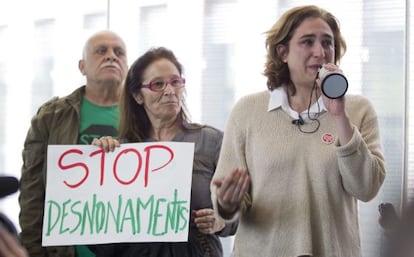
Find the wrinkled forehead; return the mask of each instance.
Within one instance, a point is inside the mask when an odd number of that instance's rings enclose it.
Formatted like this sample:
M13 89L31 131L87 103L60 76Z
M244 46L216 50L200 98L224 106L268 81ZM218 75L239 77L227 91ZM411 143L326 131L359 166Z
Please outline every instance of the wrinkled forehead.
M120 48L126 51L126 47L124 41L116 34L112 32L101 32L96 34L89 38L89 39L86 43L84 49L84 56L89 52L94 51L92 50L101 47L105 47Z
M179 76L181 75L178 69L173 62L166 58L161 58L156 60L155 60L148 65L145 69L143 75L144 81L145 79L164 78L168 78L172 76Z

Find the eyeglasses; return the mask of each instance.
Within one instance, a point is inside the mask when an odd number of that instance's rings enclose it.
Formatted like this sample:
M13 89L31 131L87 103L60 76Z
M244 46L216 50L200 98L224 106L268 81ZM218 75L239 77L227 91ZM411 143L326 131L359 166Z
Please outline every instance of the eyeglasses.
M150 89L152 91L156 92L160 92L164 91L167 86L167 84L170 84L174 89L178 89L184 87L185 85L185 79L180 77L173 77L168 80L156 79L150 82L148 83L150 84L143 84L142 87Z

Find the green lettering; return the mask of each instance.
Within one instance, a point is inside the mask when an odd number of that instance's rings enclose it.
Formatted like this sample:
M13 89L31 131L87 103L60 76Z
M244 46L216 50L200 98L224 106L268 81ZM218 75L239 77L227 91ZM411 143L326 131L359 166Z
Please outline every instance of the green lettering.
M152 217L153 210L154 204L154 196L152 195L144 205L140 198L137 198L137 211L136 209L137 215L136 213L137 219L137 233L140 233L141 231L141 216L140 218L141 212L141 207L143 207L143 209L147 209L148 205L150 208L150 212L148 225L147 230L147 234L150 234L152 222L153 222Z
M122 197L120 194L118 197L118 206L116 214L115 213L110 202L108 202L107 218L105 225L105 234L108 230L110 218L111 217L112 217L115 225L116 233L119 233L120 229L119 227L120 213L121 209L118 207L122 205Z
M51 232L57 224L60 218L61 212L59 204L56 202L51 200L49 201L48 202L48 218L46 235L49 236L50 236ZM53 225L51 221L52 219L52 214L56 212L53 211L53 207L57 207L55 209L57 213L57 215L54 222L53 221Z
M66 210L67 204L68 204L72 201L71 200L70 198L69 200L65 201L62 206L62 217L61 221L60 226L59 234L63 234L68 231L69 231L69 228L63 228L65 216L66 218L68 215L67 208Z
M179 210L178 214L180 218L177 219L177 224L175 232L176 232L177 234L178 230L182 231L186 228L188 221L189 210L187 208L179 206ZM182 219L183 221L183 223L181 227L180 228L180 224L179 224Z
M105 206L103 202L99 201L96 205L96 216L95 221L96 229L96 233L99 234L102 230L105 224Z
M77 210L76 206L82 203L79 201L77 201L73 203L71 207L71 211L74 215L78 217L78 221L76 225L70 232L71 234L77 230L82 223L83 221L82 213L78 211Z
M162 235L166 234L166 232L165 227L163 232L157 233L156 231L158 220L159 218L163 216L161 212L160 214L160 203L166 202L167 201L163 198L159 198L157 201L156 205L155 212L153 215L154 217L154 221L152 229L152 235L156 236L158 235Z
M121 232L123 231L124 223L129 220L131 224L132 232L133 236L134 234L135 236L136 232L135 226L136 228L135 220L134 216L135 217L132 204L132 200L130 199L128 199L125 207L121 225Z
M88 222L89 226L90 232L91 235L93 232L94 209L95 204L96 200L96 194L93 195L92 206L92 210L91 212L89 206L88 202L85 203L83 211L83 223L82 223L80 235L83 235L85 232L85 228Z

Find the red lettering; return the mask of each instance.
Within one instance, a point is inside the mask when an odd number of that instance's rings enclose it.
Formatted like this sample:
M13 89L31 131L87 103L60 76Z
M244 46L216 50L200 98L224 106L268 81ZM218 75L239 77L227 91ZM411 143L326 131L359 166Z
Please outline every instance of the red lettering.
M89 170L86 164L81 162L65 165L63 163L63 158L70 154L83 154L83 152L79 150L75 149L70 149L62 154L59 159L58 162L58 166L63 170L65 170L77 167L83 168L85 170L85 174L83 178L77 183L73 184L68 183L70 182L64 181L64 183L65 185L71 188L76 188L80 186L87 178L89 174Z
M136 149L130 148L122 151L117 155L113 165L113 173L116 180L120 183L124 185L127 185L133 183L137 178L140 172L142 165L142 156ZM129 181L125 181L119 178L117 170L117 165L119 160L121 156L129 153L130 152L131 152L135 154L137 156L138 160L138 166L135 172L135 175Z
M104 182L104 178L105 156L105 151L102 149L96 151L91 153L89 156L92 157L97 154L101 154L100 163L100 178L99 185L101 185L102 186Z
M162 149L168 151L170 155L170 159L164 164L159 167L152 169L152 172L157 171L163 168L169 164L172 160L174 157L174 153L169 147L162 145L152 145L147 147L143 150L146 152L146 159L145 172L144 183L144 187L147 187L148 183L148 178L150 158L150 154L153 149Z
M141 153L137 149L129 148L121 151L117 154L113 163L112 170L114 178L117 182L123 185L128 185L133 183L138 179L143 163L143 158ZM147 187L149 182L149 173L159 171L171 163L174 157L174 153L172 149L164 145L151 145L144 148L145 155L144 187ZM70 155L83 155L84 153L78 149L69 149L60 156L58 160L58 166L63 172L75 168L80 168L84 173L81 179L75 183L64 180L63 183L70 188L76 188L82 185L89 177L90 171L87 163L82 162L64 163ZM130 166L132 170L131 178L126 179L120 176L119 164L122 162L122 158L132 154L137 160L136 165L131 164ZM90 152L89 157L99 156L99 185L103 186L105 182L105 164L106 152L102 149ZM169 156L165 158L167 160L161 160L162 164L157 167L151 167L151 158L153 154L158 161L160 157L160 151L166 152Z

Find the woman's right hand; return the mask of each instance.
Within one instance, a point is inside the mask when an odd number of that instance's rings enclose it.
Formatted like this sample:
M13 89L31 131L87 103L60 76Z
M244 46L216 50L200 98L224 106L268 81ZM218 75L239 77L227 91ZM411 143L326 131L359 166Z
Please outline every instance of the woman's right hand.
M113 152L115 149L115 147L119 147L120 146L120 142L116 139L115 139L110 136L105 136L98 139L96 138L94 138L91 144L94 145L95 145L101 148L106 152Z
M237 168L232 171L232 172L222 179L217 179L212 182L216 185L216 192L219 209L219 211L223 217L227 218L233 216L240 206L243 200L244 195L247 191L250 182L250 178L247 169Z

